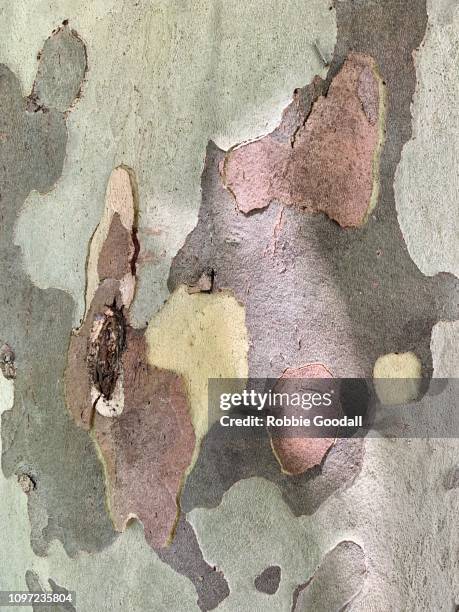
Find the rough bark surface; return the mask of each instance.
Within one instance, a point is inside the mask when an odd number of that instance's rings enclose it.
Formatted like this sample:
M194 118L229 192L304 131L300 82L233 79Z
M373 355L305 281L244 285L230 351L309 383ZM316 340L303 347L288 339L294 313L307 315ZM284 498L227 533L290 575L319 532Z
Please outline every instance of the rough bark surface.
M361 0L262 2L206 2L50 2L0 2L4 24L0 38L0 392L1 430L0 523L6 526L1 535L0 588L78 593L77 609L130 611L255 610L316 612L386 610L452 612L459 604L457 517L459 513L457 439L281 438L272 431L225 432L208 418L208 378L271 378L281 384L291 377L410 377L406 399L428 386L430 377L457 377L458 295L455 179L458 8L447 0ZM456 401L443 389L442 402Z

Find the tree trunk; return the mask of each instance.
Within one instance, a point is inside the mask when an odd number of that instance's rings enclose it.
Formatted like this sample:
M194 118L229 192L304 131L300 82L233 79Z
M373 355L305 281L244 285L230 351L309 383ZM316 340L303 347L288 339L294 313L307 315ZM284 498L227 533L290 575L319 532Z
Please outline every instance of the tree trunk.
M459 608L458 536L459 482L455 378L459 372L458 229L456 164L459 8L448 0L332 0L147 2L19 1L0 3L0 187L1 227L0 394L2 467L0 478L0 590L56 594L54 610L185 611L189 610L331 612L342 610L451 612ZM306 437L279 436L266 426L224 430L215 414L217 392L238 393L249 381L272 381L283 388L308 379L317 391L353 378L376 390L382 406L396 388L399 401L424 406L430 399L452 415L435 438L414 419L414 429L383 436L368 431L348 437L312 429Z

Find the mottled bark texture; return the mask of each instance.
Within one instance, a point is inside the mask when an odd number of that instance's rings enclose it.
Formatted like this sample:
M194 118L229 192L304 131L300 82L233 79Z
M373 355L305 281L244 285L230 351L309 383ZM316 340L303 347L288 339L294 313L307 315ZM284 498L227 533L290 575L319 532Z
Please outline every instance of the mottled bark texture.
M151 367L148 362L144 330L134 330L129 324L129 310L135 290L135 259L136 211L134 179L126 168L120 167L113 172L107 189L106 212L102 220L109 222L97 228L91 247L89 261L98 261L95 269L88 268L88 274L97 274L99 284L92 298L82 327L73 334L69 348L69 361L66 373L66 396L69 409L77 424L90 432L97 446L104 465L110 515L117 530L123 531L131 518L138 518L144 524L146 540L153 546L165 546L171 539L178 513L177 501L186 468L190 465L195 441L184 380L175 373ZM106 234L102 243L99 239L101 233Z
M410 106L418 84L421 101L428 79L416 84L415 49L442 31L451 42L459 14L444 0L441 10L429 4L429 31L425 0L264 1L256 21L244 2L137 3L40 3L37 25L62 23L35 50L37 75L28 95L21 91L19 38L29 47L20 17L35 10L18 0L21 9L0 8L11 21L11 68L0 63L0 393L2 457L0 516L9 526L4 535L12 562L0 561L1 588L79 592L81 609L132 611L259 610L306 612L389 610L451 612L459 603L457 572L457 441L346 439L278 436L275 430L225 432L208 418L208 378L271 378L281 387L292 379L314 378L318 388L329 378L404 376L413 379L413 390L427 387L430 376L457 376L457 359L458 279L448 272L426 277L411 258L404 240L408 231L411 252L421 252L405 201L411 177L408 161L416 156ZM403 148L410 141L397 176L397 202L404 233L399 226L393 187ZM422 256L423 270L454 270L450 260L430 266ZM186 40L196 31L208 43L198 51ZM443 248L450 231L439 217L437 231ZM444 177L429 159L436 194ZM289 53L265 59L271 48ZM305 75L290 90L292 75ZM426 207L429 189L418 194ZM239 80L244 65L249 77Z
M16 370L14 407L2 415L2 469L6 476L27 474L35 480L36 485L28 495L32 548L39 554L45 554L51 539L60 538L69 554L74 555L80 550L97 550L113 541L114 532L105 510L104 487L102 468L91 440L74 425L66 410L62 384L73 314L73 303L68 294L57 289L42 289L33 284L24 269L20 249L13 243L17 216L29 192L34 189L43 193L51 189L62 173L67 141L66 112L80 89L86 69L86 56L83 41L67 26L62 26L48 39L41 54L32 95L23 98L19 81L6 66L0 65L0 117L1 149L0 182L2 223L0 229L1 302L0 313L3 340L14 350ZM55 60L62 55L61 48L66 48L66 64ZM86 482L86 493L82 495L82 483Z

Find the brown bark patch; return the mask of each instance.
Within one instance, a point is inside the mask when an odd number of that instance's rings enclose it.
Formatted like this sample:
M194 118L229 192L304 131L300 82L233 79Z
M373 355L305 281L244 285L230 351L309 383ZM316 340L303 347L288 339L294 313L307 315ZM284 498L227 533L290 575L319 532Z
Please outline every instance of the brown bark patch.
M174 527L178 509L177 501L184 473L191 461L195 442L194 432L188 412L188 401L183 379L175 373L150 367L146 359L146 346L143 333L129 328L127 346L123 358L125 402L122 414L114 418L106 418L95 412L93 432L101 451L104 460L109 487L110 511L116 530L123 531L129 519L134 516L143 522L146 540L155 548L167 545Z
M107 237L103 245L99 256L97 269L99 278L101 281L107 278L121 280L125 274L132 273L132 265L133 257L135 249L133 239L133 234L128 231L122 223L119 214L115 213L112 219Z

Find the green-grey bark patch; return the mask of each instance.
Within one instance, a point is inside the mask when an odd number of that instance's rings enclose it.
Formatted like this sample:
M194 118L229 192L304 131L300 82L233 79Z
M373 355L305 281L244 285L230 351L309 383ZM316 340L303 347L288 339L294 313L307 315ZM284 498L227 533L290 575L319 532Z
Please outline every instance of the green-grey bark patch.
M281 472L280 467L273 453L268 436L253 431L243 435L234 428L229 428L223 437L221 427L217 423L211 429L203 441L200 454L194 468L186 481L180 500L182 508L186 513L197 507L213 508L219 505L225 492L240 480L255 477L263 478L276 484L294 515L313 514L324 501L331 495L350 486L360 472L363 458L363 443L362 439L338 440L329 452L323 464L296 476L289 476Z
M326 56L331 56L336 38L335 9L325 0L264 1L261 12L258 3L235 0L154 1L144 0L137 2L69 0L62 2L40 0L32 12L29 0L18 0L14 3L3 2L6 22L0 41L0 54L30 88L33 82L27 50L40 47L54 24L67 18L87 42L90 69L81 100L68 122L71 144L68 150L65 172L55 190L43 198L29 195L17 226L16 241L23 249L25 265L35 284L43 288L56 287L69 291L76 302L74 325L78 325L84 311L83 295L85 279L84 252L99 220L106 181L112 169L123 162L137 171L141 201L139 236L145 245L138 266L139 283L132 314L134 326L142 327L161 306L168 294L166 281L171 260L195 224L200 200L200 177L207 140L212 137L223 146L253 138L272 130L296 85L326 71L312 44L315 39ZM49 240L61 255L56 260L43 245ZM31 28L26 15L37 13Z
M62 27L58 28L46 41L40 54L37 74L31 97L34 103L39 107L52 107L64 113L79 95L81 87L87 68L86 50L84 44L75 31L70 29L66 22ZM61 70L64 65L66 70Z
M218 609L227 612L238 610L258 610L267 609L271 612L291 610L295 589L316 574L330 575L334 561L359 562L344 569L338 578L346 575L351 579L349 587L337 580L336 585L354 594L362 582L361 567L363 552L357 545L349 542L349 554L337 547L342 554L331 558L327 551L334 546L324 542L320 530L316 532L312 522L293 516L276 486L262 478L251 478L237 483L226 492L219 507L212 509L196 508L187 517L195 530L205 559L214 563L223 571L230 587L230 595L220 605ZM256 587L255 582L266 569L275 566L282 571L275 570L275 575L281 574L276 590L272 589L269 595ZM330 578L330 588L334 588L335 584ZM350 597L344 597L340 600L345 603ZM325 612L330 612L337 609L332 607ZM311 607L306 610L310 612L317 608Z
M49 191L61 175L67 142L65 115L55 107L71 103L86 68L85 53L68 53L64 50L82 42L65 28L57 31L58 43L49 39L41 60L38 83L43 75L53 75L53 85L47 86L46 105L36 103L34 93L28 98L23 98L18 80L6 66L0 64L0 160L0 201L2 216L0 250L0 284L3 297L0 306L0 324L3 340L14 350L16 370L14 407L2 415L2 469L7 478L17 473L21 484L24 474L33 479L34 487L27 487L32 547L36 553L44 555L51 539L58 538L71 556L81 550L92 551L108 545L115 536L104 505L104 486L101 467L90 439L74 425L65 407L63 392L63 377L75 303L67 293L54 289L42 290L33 285L24 270L20 249L12 243L16 218L29 192L34 189L42 193ZM72 89L59 94L59 87ZM71 64L59 62L64 58L71 60ZM49 98L54 90L57 99ZM74 75L69 81L68 72Z
M456 0L428 0L429 27L422 44L415 54L417 85L412 107L412 119L413 137L405 145L397 171L395 183L396 204L400 223L410 254L423 273L433 275L443 271L459 275L459 219L457 173L459 115L458 108L458 85L459 55L457 51L459 20L459 5Z
M337 72L351 49L374 56L388 87L389 105L386 143L381 162L381 189L379 205L362 230L345 232L323 217L303 219L275 203L267 211L244 218L235 211L230 197L222 188L218 169L223 153L210 146L203 178L203 200L199 223L171 269L170 284L172 288L182 279L194 286L212 269L211 291L230 286L246 308L251 339L250 370L252 376L278 376L287 368L318 360L327 363L337 376L369 374L379 354L412 350L422 358L425 375L431 370L430 329L438 319L457 317L457 281L446 275L426 280L410 260L398 227L393 198L392 181L403 143L410 138L410 100L416 83L411 53L420 42L426 25L424 1L403 3L393 0L337 2L339 37L329 77ZM0 141L2 160L0 193L3 218L1 256L2 289L7 297L0 308L1 337L14 351L17 370L15 407L4 418L4 470L7 476L17 472L28 491L34 549L43 552L49 539L59 537L69 552L100 549L113 535L104 515L102 478L92 447L66 418L61 383L74 302L62 291L39 291L26 276L20 264L20 251L9 244L16 216L30 189L49 190L61 174L66 140L64 117L54 109L30 105L37 113L27 113L16 78L4 67L0 74L1 122ZM262 522L267 509L279 506L280 526L292 518L268 479L276 484L294 515L314 513L331 494L353 483L362 463L362 444L355 441L339 441L327 456L323 466L299 477L282 476L267 439L233 443L222 448L212 430L204 441L202 452L183 492L183 508L219 505L225 492L236 482L227 523L220 520L214 533L211 511L201 510L191 513L203 523L197 531L207 561L223 556L232 589L230 602L198 590L201 607L220 600L229 610L234 599L247 606L244 589L265 604L266 597L254 589L254 578L269 564L281 559L266 558L254 568L258 553L246 549L251 536L252 492L237 480L261 475L258 519L261 555L288 543L287 552L309 544L310 532L295 532L296 520L285 535ZM159 564L154 554L128 575L130 583L149 586L155 578L154 592L159 600L171 582L184 599L170 596L161 609L190 609L190 594L182 577L163 566L157 579L153 571ZM203 562L190 534L175 542L175 549L182 549L175 560L163 559L195 583ZM106 561L107 582L114 581L129 550L141 551L142 538L128 541L126 534L115 542L113 557ZM381 483L392 485L394 471L407 457L390 449L382 458L390 464ZM367 505L357 513L361 529L374 532L373 505ZM120 94L121 114L117 105L111 123L128 121L133 102ZM106 553L86 559L81 575L93 577ZM321 557L316 553L295 584L308 578L312 566L317 567ZM151 158L142 158L144 175L153 177ZM151 603L152 593L145 588L138 609ZM369 499L373 490L362 489L356 499ZM393 535L390 521L382 526L384 534ZM426 506L426 524L432 525L430 506ZM118 587L115 595L119 605L125 595ZM343 512L354 517L355 502ZM381 504L388 502L385 490L381 485ZM387 486L392 498L400 502L394 488ZM188 561L185 542L190 544L192 561ZM82 214L79 198L74 198L78 215ZM291 592L283 587L283 606ZM227 502L216 511L225 517ZM143 124L148 125L149 115L141 114ZM113 71L106 81L117 83ZM179 146L181 156L193 158ZM340 521L338 501L334 517ZM221 581L220 594L229 588ZM100 139L100 130L94 130L94 139ZM144 32L137 39L142 49ZM245 535L235 546L241 530ZM132 20L133 33L139 23Z

